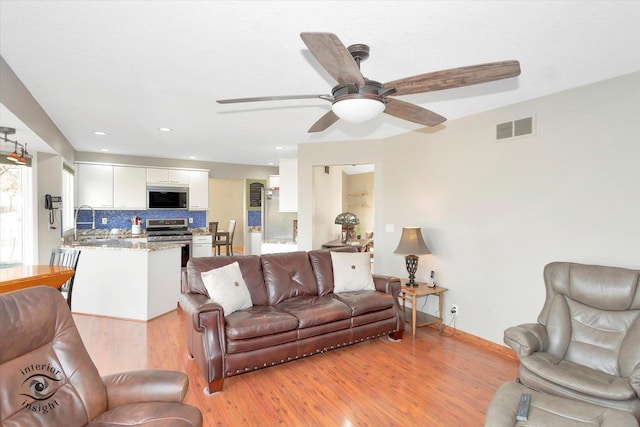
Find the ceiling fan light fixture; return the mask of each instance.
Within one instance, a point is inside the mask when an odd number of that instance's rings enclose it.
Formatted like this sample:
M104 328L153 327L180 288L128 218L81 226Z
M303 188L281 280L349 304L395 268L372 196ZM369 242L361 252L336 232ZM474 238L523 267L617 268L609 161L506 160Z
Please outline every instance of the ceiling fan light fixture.
M363 123L376 117L385 110L385 104L379 98L352 97L348 97L343 99L339 99L334 102L332 106L332 111L341 119L351 123Z

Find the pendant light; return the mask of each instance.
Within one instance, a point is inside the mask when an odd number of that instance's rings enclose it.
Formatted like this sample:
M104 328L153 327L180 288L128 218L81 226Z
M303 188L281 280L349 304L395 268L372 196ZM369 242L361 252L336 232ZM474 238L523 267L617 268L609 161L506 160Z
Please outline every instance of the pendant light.
M7 156L7 159L14 162L18 162L19 157L17 151L17 141L15 141L15 145L14 152L13 152Z
M16 130L15 128L0 126L0 133L4 133L4 137L0 137L0 141L15 145L14 146L14 151L8 155L7 155L6 159L21 165L27 165L27 156L29 156L26 143L24 145L8 138L7 135L15 134ZM20 154L18 154L18 148L20 148Z

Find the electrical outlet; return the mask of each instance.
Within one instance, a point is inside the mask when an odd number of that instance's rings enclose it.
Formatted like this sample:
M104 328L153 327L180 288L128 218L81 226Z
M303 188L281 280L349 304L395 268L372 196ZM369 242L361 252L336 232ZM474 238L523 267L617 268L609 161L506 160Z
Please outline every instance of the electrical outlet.
M108 221L109 220L105 217L104 216L101 220L102 225L106 225Z
M188 222L190 223L188 224L193 224L193 219L194 218L190 217Z
M453 304L450 311L453 316L455 316L459 315L459 309L457 304Z

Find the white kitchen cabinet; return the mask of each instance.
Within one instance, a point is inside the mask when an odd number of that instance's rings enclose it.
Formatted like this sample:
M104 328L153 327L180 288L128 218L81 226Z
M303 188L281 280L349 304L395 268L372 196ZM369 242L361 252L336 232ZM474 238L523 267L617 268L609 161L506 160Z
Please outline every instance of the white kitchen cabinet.
M113 207L116 209L129 209L142 210L146 209L146 185L147 173L146 168L122 166L113 166Z
M180 185L189 186L189 170L153 168L147 168L147 184L166 185Z
M208 186L209 180L209 173L206 171L197 171L193 170L189 172L189 210L209 210L209 205L208 201L209 195L209 190Z
M80 162L77 166L75 175L76 179L76 207L84 205L88 205L94 208L113 208L113 188L114 166L110 165L86 164Z
M279 200L279 212L298 212L298 196L297 167L297 159L281 159L279 165L279 183L280 187Z
M194 258L199 257L208 257L213 256L212 248L213 236L211 235L194 235L192 239L192 255Z

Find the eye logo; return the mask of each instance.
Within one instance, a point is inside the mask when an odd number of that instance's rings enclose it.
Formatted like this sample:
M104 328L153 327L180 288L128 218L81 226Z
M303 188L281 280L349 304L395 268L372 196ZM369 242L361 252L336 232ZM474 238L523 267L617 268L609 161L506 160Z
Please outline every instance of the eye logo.
M35 374L23 380L23 384L28 383L28 392L20 394L39 401L45 400L50 398L57 392L57 388L50 390L50 385L49 381L59 382L61 380L42 374Z
M60 404L54 396L59 388L63 386L65 382L65 377L63 372L58 368L50 363L38 364L35 363L19 369L23 379L18 395L23 396L21 406L25 409L33 413L45 415L58 408Z

